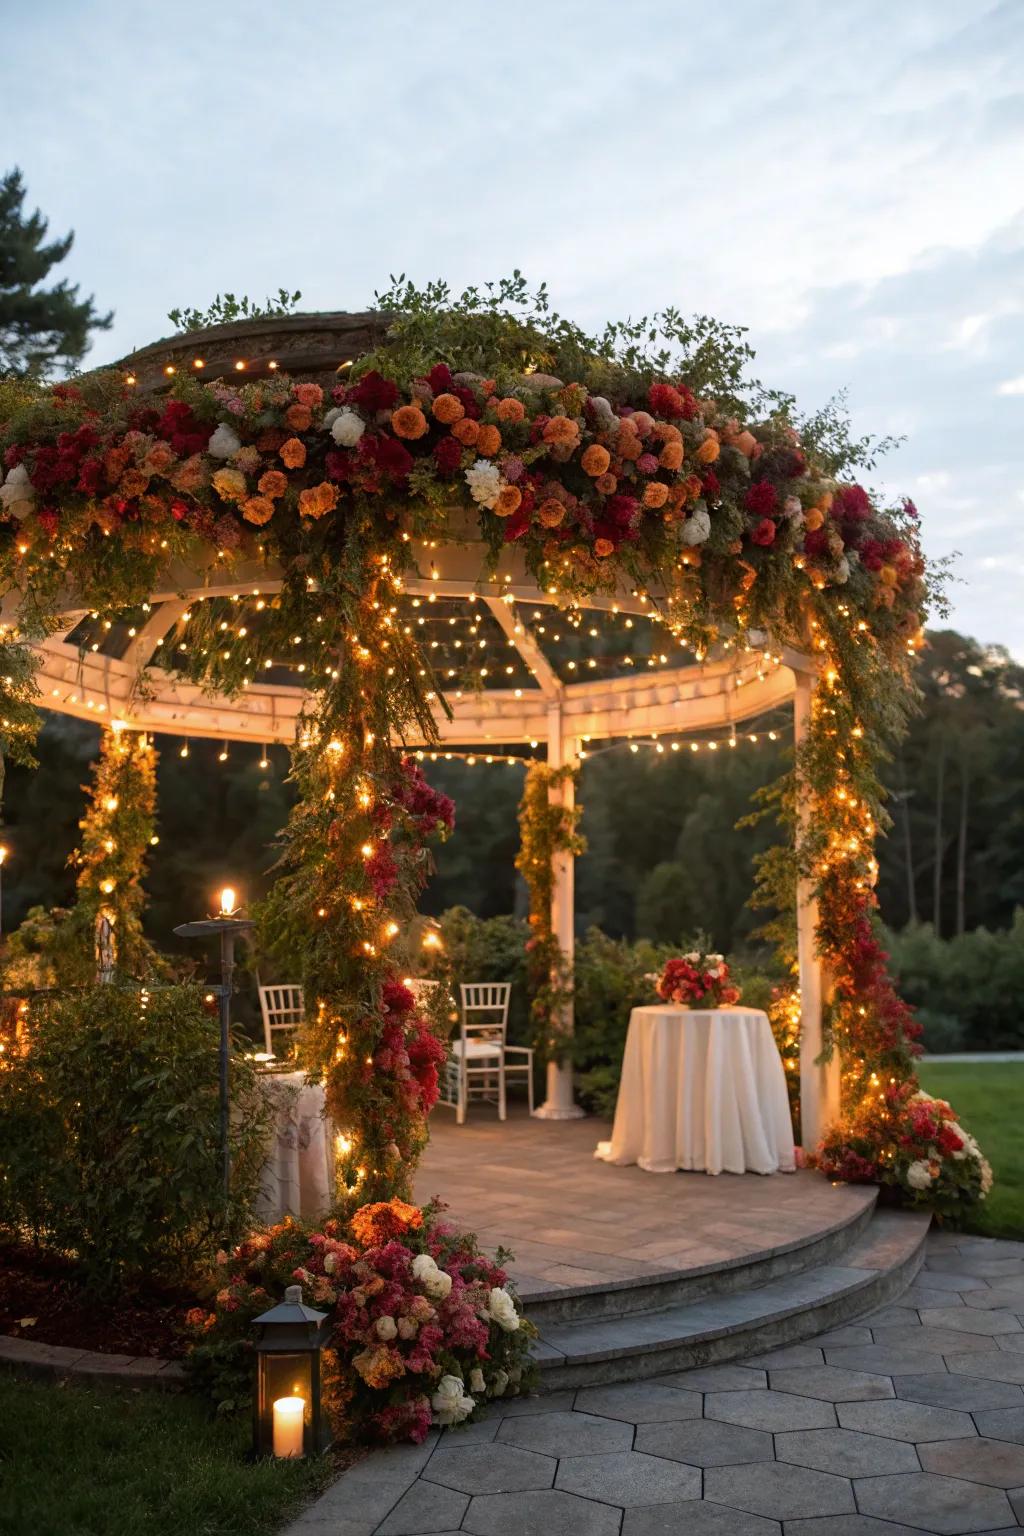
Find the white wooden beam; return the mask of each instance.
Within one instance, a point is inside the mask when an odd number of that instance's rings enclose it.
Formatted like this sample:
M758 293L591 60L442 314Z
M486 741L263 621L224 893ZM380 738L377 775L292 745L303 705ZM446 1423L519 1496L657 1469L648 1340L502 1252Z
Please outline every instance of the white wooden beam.
M512 604L504 599L485 596L484 601L505 634L510 640L536 680L541 693L550 699L560 699L564 692L564 687L546 656L531 633L516 619Z

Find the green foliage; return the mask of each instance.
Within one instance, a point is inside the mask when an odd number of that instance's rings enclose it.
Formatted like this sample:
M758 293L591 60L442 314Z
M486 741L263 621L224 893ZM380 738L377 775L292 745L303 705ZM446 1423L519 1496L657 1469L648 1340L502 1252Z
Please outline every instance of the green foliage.
M503 916L481 919L464 907L456 906L443 913L440 920L445 960L458 999L459 984L481 982L509 982L512 986L509 1022L510 1041L524 1043L529 1039L529 1022L526 945L530 933L526 921L510 916Z
M217 1021L203 1009L199 988L181 987L144 991L102 986L34 1003L30 1016L28 1053L11 1058L0 1072L0 1227L13 1234L26 1230L51 1249L75 1256L88 1284L113 1290L155 1277L171 1282L186 1282L230 1235L249 1220L271 1116L250 1064L236 1055L231 1065L233 1186L229 1208L224 1207L220 1181Z
M632 1008L654 1000L653 982L648 977L661 971L673 948L641 939L634 944L611 939L597 929L591 929L577 948L575 958L575 1029L573 1041L573 1060L580 1074L578 1084L582 1103L598 1115L610 1117L614 1112L629 1016Z
M46 245L48 222L38 210L28 216L23 208L26 191L20 170L16 168L0 178L0 372L22 379L44 379L58 364L70 371L80 364L89 347L91 331L110 329L113 314L101 315L95 309L93 299L79 300L79 287L64 280L48 288L42 286L53 268L61 264L70 252L74 238L73 232Z
M954 1104L983 1146L992 1164L994 1183L986 1202L969 1208L964 1214L963 1227L986 1236L1024 1240L1024 1124L1020 1111L1024 1089L1024 1063L947 1063L927 1061L920 1064L919 1073L923 1089Z
M889 935L887 943L904 998L921 1010L927 1050L1014 1050L1024 1048L1024 1023L1019 1002L1024 993L1024 909L1018 909L1009 930L993 932L983 927L945 941L938 939L931 924L916 925L897 935Z
M291 313L302 296L301 291L290 292L280 287L276 297L267 297L262 305L252 300L246 295L238 297L228 291L222 296L219 292L205 311L189 306L175 308L166 315L178 332L183 334L234 321L284 317Z

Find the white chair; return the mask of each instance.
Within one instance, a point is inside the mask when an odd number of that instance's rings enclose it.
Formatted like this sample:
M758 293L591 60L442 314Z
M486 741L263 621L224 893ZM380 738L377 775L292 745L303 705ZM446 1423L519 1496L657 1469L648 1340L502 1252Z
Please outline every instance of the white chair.
M467 1106L472 1097L497 1103L499 1120L506 1120L506 1080L509 1075L526 1075L530 1114L534 1106L533 1081L533 1052L532 1048L509 1046L506 1039L511 983L476 983L461 985L461 1026L459 1036L453 1041L445 1075L443 1102L455 1106L457 1125L465 1122ZM517 1058L510 1065L509 1056Z
M259 985L258 992L264 1028L267 1055L275 1055L272 1036L276 1032L287 1031L294 1032L302 1026L305 1019L304 990L301 985L288 984L284 985Z

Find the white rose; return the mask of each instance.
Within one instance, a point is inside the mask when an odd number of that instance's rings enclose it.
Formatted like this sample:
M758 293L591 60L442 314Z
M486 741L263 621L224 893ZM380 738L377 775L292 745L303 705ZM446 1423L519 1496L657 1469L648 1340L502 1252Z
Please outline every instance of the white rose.
M384 1342L389 1342L398 1336L398 1327L394 1318L390 1316L382 1316L376 1320L375 1329L378 1337Z
M505 1288L495 1287L490 1290L488 1305L488 1316L505 1331L514 1332L520 1328L520 1320L512 1297Z
M707 540L711 531L711 522L709 513L703 509L697 509L682 525L682 535L684 543L691 546L699 545Z
M497 502L501 487L501 477L497 466L480 457L464 474L474 500L484 508L493 508Z
M430 1254L420 1254L413 1260L413 1276L420 1282L428 1296L434 1300L444 1299L450 1293L452 1286L452 1277L440 1269Z
M222 460L228 460L241 449L242 445L239 437L229 425L222 423L216 428L209 441L207 450L211 457Z
M492 1385L492 1395L496 1397L501 1397L505 1392L509 1384L510 1378L509 1373L503 1369L499 1369L496 1373Z
M324 1259L324 1270L326 1274L332 1274L336 1268L337 1260L337 1255L332 1252L328 1252Z
M26 468L22 463L10 468L4 483L0 488L0 501L5 511L22 520L32 510L35 493Z
M470 1396L466 1395L462 1379L452 1375L443 1375L431 1400L435 1423L442 1425L451 1425L459 1423L473 1411L476 1401Z
M932 1175L928 1163L922 1160L917 1160L909 1165L907 1172L907 1181L914 1190L924 1190L930 1188L932 1181Z
M482 1394L486 1391L486 1386L483 1372L478 1366L471 1371L469 1385L470 1391L477 1394Z
M692 965L699 963L700 957L699 952L689 952L682 957L686 962Z
M333 417L330 427L332 437L339 446L352 447L360 440L365 431L365 423L357 413L346 407Z

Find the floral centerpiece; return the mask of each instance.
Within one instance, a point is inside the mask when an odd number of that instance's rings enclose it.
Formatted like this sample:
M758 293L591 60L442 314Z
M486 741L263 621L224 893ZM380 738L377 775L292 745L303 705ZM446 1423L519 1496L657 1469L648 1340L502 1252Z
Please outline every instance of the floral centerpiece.
M951 1214L985 1199L993 1182L992 1171L974 1138L959 1122L949 1103L921 1091L911 1082L891 1082L883 1091L876 1075L874 1095L869 1095L856 1115L831 1130L817 1150L815 1163L828 1177L849 1182L876 1183L893 1188L904 1202Z
M486 1399L516 1394L530 1378L529 1347L537 1332L523 1316L503 1268L482 1255L475 1239L442 1220L438 1204L421 1208L396 1199L362 1206L346 1224L330 1218L314 1229L288 1219L218 1255L213 1307L193 1309L187 1320L194 1337L189 1366L223 1411L242 1406L250 1388L252 1320L281 1297L285 1285L301 1284L304 1302L328 1312L333 1325L324 1378L325 1402L339 1440L422 1441L433 1424L452 1425L465 1420Z
M721 954L712 954L694 950L682 956L669 959L656 985L657 994L662 1000L683 1006L717 1007L734 1004L740 1000L740 989L731 983L728 965Z

